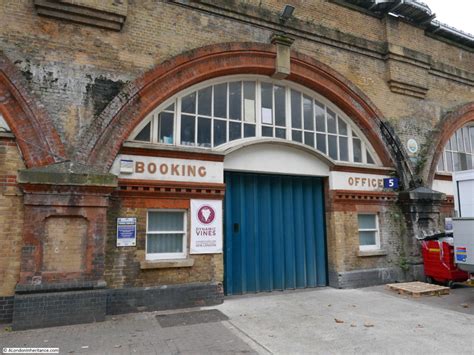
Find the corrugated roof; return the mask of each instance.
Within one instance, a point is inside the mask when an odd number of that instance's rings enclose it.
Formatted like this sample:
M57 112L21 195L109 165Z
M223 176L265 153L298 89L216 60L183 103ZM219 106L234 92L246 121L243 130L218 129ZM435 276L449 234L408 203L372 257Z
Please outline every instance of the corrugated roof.
M417 25L425 27L427 33L443 38L470 48L474 48L474 35L467 33L435 20L435 15L431 10L428 5L422 2L414 0L333 0L334 2L351 5L353 7L358 7L379 16L389 14L400 17Z

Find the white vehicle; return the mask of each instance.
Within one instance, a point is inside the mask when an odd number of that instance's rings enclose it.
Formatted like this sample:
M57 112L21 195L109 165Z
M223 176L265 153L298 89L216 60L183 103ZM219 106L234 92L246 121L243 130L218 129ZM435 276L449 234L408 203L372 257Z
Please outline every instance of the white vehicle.
M458 171L453 174L455 213L456 218L453 218L453 229L455 262L459 268L468 272L474 275L474 170Z

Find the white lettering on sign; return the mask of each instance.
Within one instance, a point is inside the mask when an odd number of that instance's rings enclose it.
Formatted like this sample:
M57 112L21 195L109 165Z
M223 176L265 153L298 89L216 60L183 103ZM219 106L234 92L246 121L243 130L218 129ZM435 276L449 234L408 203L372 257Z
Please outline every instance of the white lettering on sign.
M118 155L111 169L111 173L115 174L120 178L129 179L152 180L160 180L190 182L223 183L223 162L218 162L197 160L179 159L156 157L125 155Z
M363 174L345 172L333 171L330 174L329 182L331 190L347 190L370 191L382 191L384 187L383 180L385 178L389 178L389 175Z

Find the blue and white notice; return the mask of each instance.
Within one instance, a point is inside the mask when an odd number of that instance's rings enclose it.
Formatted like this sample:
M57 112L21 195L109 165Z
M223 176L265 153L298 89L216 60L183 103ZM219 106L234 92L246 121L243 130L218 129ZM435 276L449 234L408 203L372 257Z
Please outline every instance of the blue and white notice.
M117 247L123 246L121 247L128 246L136 246L136 218L117 218Z

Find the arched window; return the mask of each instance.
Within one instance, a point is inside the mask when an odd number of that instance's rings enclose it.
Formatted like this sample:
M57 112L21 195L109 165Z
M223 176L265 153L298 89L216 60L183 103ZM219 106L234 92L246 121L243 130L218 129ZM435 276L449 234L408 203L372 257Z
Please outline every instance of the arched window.
M474 165L474 124L471 123L459 129L455 133L450 139L444 149L437 166L437 171L444 172L449 172L473 169Z
M242 139L266 138L287 140L308 146L336 161L365 164L376 164L377 158L370 144L365 140L357 127L336 107L320 96L303 88L287 82L276 81L266 78L244 78L228 77L198 85L177 95L159 107L144 120L135 130L130 137L132 141L158 144L188 146L220 150Z

